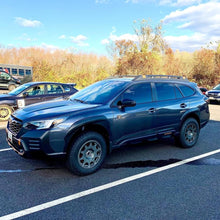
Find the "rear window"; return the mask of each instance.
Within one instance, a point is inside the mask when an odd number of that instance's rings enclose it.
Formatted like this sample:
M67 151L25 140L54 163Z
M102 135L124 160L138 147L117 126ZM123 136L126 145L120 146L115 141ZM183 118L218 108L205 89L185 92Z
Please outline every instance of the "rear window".
M181 91L185 98L186 97L193 95L195 91L190 87L185 85L178 84L177 87L178 85L178 87Z

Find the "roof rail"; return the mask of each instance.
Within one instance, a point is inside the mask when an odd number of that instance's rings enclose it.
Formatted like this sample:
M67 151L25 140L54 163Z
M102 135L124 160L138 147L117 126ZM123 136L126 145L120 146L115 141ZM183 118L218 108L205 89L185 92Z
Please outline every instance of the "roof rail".
M139 75L114 75L116 76L111 76L106 79L122 78L136 78L137 76L141 76Z
M181 76L167 75L139 75L135 77L132 81L135 81L147 79L158 79L156 78L163 79L170 79L181 80L185 80L189 81L188 80L185 76Z

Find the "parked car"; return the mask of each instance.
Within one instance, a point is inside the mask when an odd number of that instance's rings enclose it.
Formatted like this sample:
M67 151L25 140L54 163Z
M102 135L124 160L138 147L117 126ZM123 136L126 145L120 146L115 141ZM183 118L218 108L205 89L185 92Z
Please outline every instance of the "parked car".
M0 70L0 88L3 89L7 89L11 91L18 87L21 84L19 79L17 79L9 75L7 72Z
M78 91L78 90L74 88L75 84L65 84L61 83L45 82L31 82L29 83L23 84L7 94L4 94L0 95L0 121L4 121L8 119L13 111L19 108L23 108L24 106L53 99L61 97L65 98L73 94Z
M133 142L140 141L145 139L174 137L181 147L186 148L192 147L196 144L199 137L200 129L204 127L209 120L209 110L207 101L207 97L201 94L196 84L180 77L168 76L139 76L135 77L128 77L107 79L96 83L72 95L68 100L47 102L26 107L13 113L8 122L6 130L8 143L19 155L24 156L31 152L41 151L48 155L66 155L68 168L74 173L78 175L86 175L94 172L101 167L107 153L111 152L115 148Z
M213 88L213 89L206 92L207 97L208 97L210 102L213 101L218 101L219 103L220 99L220 84L218 84L218 85Z
M199 88L204 95L206 95L206 93L208 90L207 89L203 87L199 87Z

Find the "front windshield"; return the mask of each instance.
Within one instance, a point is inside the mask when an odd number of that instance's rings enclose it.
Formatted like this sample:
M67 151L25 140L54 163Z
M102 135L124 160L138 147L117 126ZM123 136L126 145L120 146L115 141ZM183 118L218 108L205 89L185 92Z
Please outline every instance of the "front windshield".
M25 89L29 87L29 85L25 85L25 84L18 87L7 94L13 95L17 95L24 91Z
M212 89L214 90L220 90L220 84L218 85L217 86Z
M118 94L118 93L129 83L125 81L105 80L104 80L91 85L80 91L71 96L70 99L71 100L79 101L83 103L94 104L105 104Z

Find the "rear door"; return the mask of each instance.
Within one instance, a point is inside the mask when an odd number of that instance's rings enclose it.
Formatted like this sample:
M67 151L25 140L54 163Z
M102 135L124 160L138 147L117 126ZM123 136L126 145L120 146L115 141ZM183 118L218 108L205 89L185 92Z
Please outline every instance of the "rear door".
M59 84L54 84L50 83L52 84L48 84L46 85L46 89L47 95L46 93L45 100L47 101L52 100L57 98L61 98L64 97L64 91L63 87Z
M183 94L179 88L173 83L169 83L157 82L159 83L154 83L154 88L156 99L156 114L155 121L157 129L157 133L162 134L171 132L177 130L178 127L180 123L181 117L185 112L189 109L190 105L189 99L183 96Z

